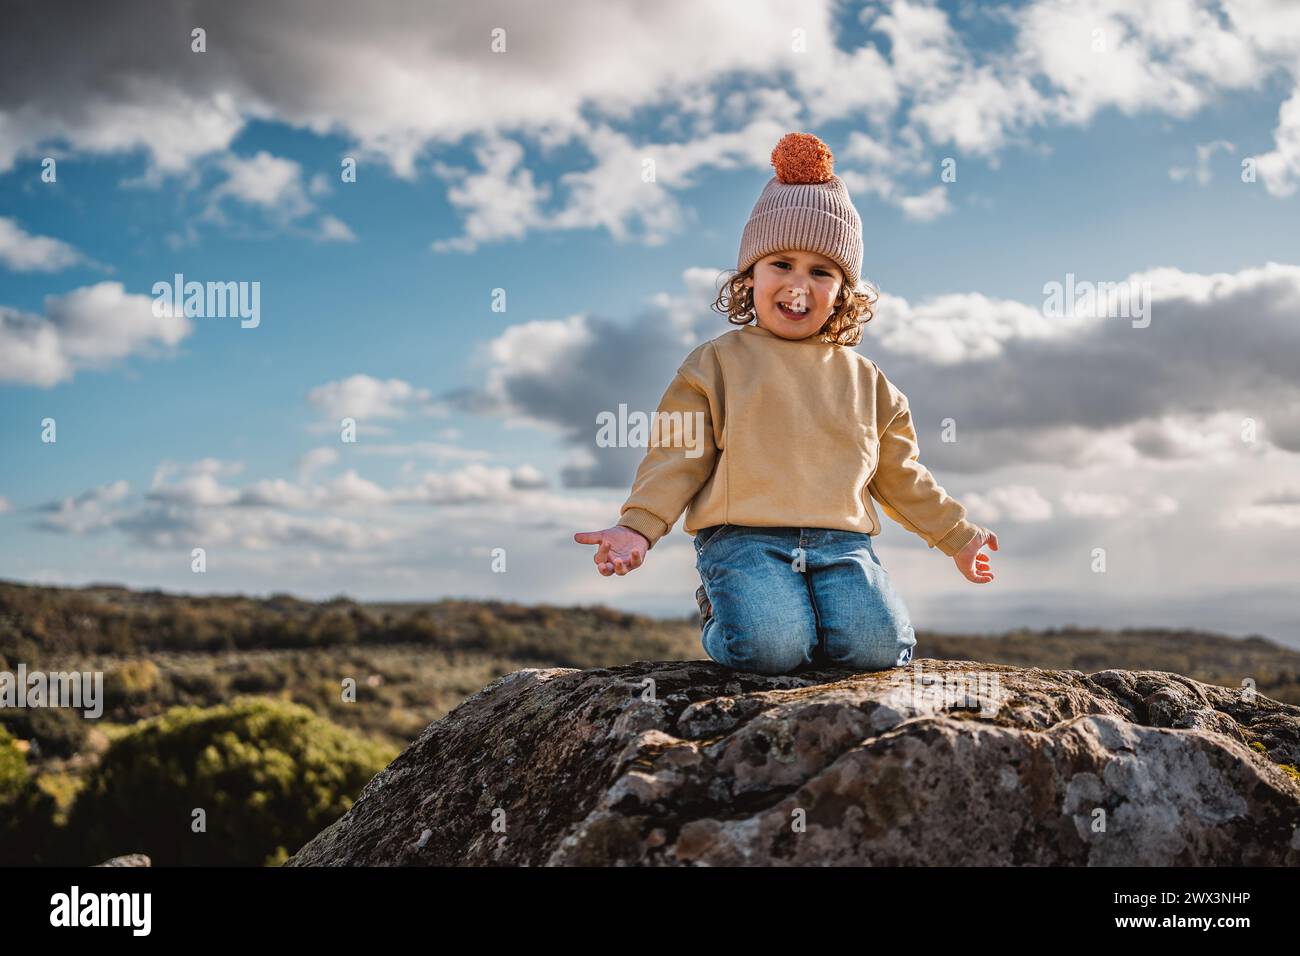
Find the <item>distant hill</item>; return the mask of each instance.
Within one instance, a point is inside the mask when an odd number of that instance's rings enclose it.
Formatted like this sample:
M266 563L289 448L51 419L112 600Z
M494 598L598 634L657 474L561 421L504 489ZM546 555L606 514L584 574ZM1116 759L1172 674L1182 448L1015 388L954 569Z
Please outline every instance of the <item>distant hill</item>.
M564 666L588 666L611 651L623 653L622 641L634 639L643 652L662 647L664 642L680 644L685 622L664 622L603 607L567 607L449 599L426 604L360 603L340 596L327 602L308 602L283 593L264 598L170 594L157 590L135 591L111 584L59 589L0 581L0 651L14 657L94 654L137 655L162 651L212 653L229 651L388 645L418 643L445 649L487 651L504 656L542 656Z

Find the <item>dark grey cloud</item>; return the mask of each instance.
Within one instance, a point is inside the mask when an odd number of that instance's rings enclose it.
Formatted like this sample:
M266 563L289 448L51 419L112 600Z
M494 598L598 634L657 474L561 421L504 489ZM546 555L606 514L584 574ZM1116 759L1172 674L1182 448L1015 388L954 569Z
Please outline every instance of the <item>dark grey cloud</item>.
M617 487L627 483L644 454L644 447L599 447L596 443L598 414L609 413L617 416L620 403L626 404L628 413L639 411L648 415L656 409L669 381L689 350L679 338L665 332L674 328L668 315L651 310L628 324L593 316L558 326L562 331L546 336L555 361L536 363L529 352L529 335L537 333L535 324L507 333L513 357L495 368L489 384L478 388L457 388L438 397L459 411L523 416L557 430L560 441L591 460L563 467L560 478L566 487Z
M1167 269L1132 277L1151 281L1150 325L1137 328L1128 317L1099 318L1053 333L1015 336L999 340L994 354L937 366L929 346L944 337L943 325L925 317L924 307L897 316L882 310L874 336L860 346L908 396L918 428L937 436L944 418L956 419L959 438L955 444L932 440L922 447L936 464L965 471L982 471L1004 461L1078 463L1090 432L1124 428L1126 444L1143 457L1160 460L1187 457L1188 448L1167 425L1166 418L1214 418L1225 437L1240 444L1241 420L1252 417L1258 425L1259 438L1287 451L1300 451L1300 337L1300 266L1270 264L1232 274L1201 276ZM947 316L952 322L994 323L994 317L973 308L971 314ZM991 311L1024 309L1019 303L994 304Z

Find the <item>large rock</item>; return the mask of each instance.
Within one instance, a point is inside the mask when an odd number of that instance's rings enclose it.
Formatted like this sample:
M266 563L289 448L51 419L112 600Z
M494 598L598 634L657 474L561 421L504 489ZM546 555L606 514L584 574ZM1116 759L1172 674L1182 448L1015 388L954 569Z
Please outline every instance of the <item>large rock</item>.
M882 673L814 670L775 678L738 673L707 662L640 663L598 670L524 670L500 678L435 723L367 785L350 811L303 847L285 865L964 865L1297 865L1300 861L1300 787L1294 770L1300 756L1300 707L1163 672L1051 671L926 659Z

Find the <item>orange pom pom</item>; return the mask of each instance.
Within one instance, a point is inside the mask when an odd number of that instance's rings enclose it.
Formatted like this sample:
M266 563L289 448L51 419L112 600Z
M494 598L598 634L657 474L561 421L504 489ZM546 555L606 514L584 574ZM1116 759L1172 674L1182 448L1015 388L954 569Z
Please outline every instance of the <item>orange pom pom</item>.
M775 167L777 179L786 184L811 184L827 182L833 175L833 156L829 148L815 135L804 133L789 133L782 137L771 154L771 164Z

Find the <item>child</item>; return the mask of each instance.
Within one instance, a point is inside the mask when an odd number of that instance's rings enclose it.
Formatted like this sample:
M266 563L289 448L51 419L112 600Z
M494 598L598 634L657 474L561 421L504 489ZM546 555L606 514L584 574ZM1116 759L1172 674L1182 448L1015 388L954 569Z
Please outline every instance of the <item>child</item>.
M873 497L888 516L954 559L960 572L976 584L994 580L982 545L998 550L996 535L966 520L966 512L917 460L918 447L907 399L872 362L856 351L874 299L858 288L863 246L860 218L823 142L811 134L789 133L771 153L776 175L767 183L743 231L737 271L717 296L738 328L704 343L687 355L661 400L656 419L703 422L702 435L690 449L652 441L614 528L574 534L576 542L600 545L593 559L602 575L633 571L686 508L684 530L694 538L704 649L711 659L732 669L779 675L813 663L818 658L863 671L906 665L916 641L909 614L873 549L870 538L882 531Z

